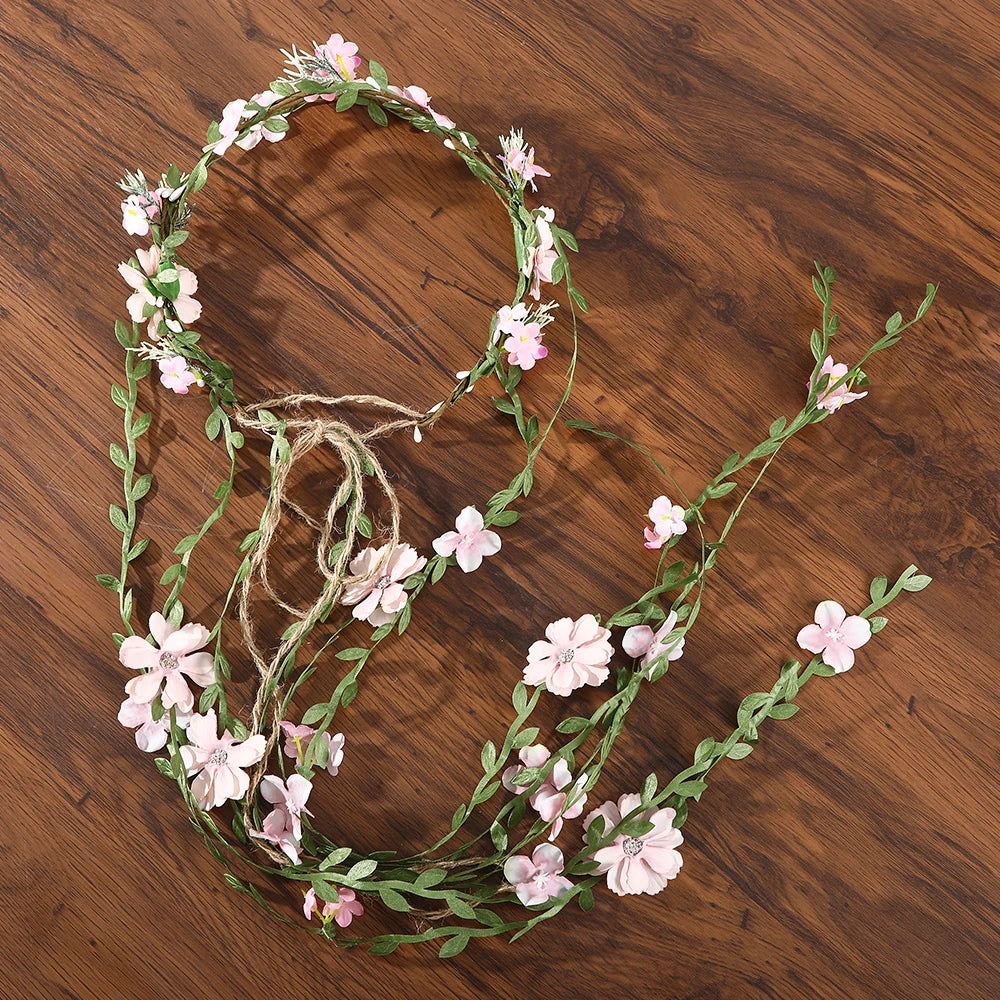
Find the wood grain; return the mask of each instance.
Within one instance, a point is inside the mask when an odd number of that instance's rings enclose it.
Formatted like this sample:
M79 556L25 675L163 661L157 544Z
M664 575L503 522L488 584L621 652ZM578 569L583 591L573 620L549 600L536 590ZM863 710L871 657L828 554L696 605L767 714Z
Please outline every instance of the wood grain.
M990 998L1000 995L996 698L1000 433L997 428L1000 12L977 0L579 3L330 3L182 0L163 6L12 0L0 20L0 226L3 552L0 704L4 947L0 995L18 999L218 996L768 998ZM620 900L603 891L593 914L552 921L516 945L480 941L449 963L422 947L382 959L339 951L261 914L227 889L165 783L114 720L124 679L108 639L115 611L92 577L113 564L116 541L105 512L119 485L106 453L120 419L106 392L121 360L110 330L125 297L115 266L132 248L118 225L114 181L124 169L193 162L207 120L278 73L277 48L340 31L483 139L521 124L549 171L540 195L581 238L577 278L592 304L571 411L651 446L687 489L697 489L725 455L758 441L772 416L800 406L816 309L808 285L814 257L837 267L842 356L864 349L885 316L940 280L940 301L903 350L874 361L870 397L796 440L740 523L682 660L633 712L596 800L633 788L650 769L669 776L703 736L728 730L741 694L767 684L815 602L832 595L857 606L869 577L917 562L936 583L893 609L892 625L847 677L805 689L800 716L765 733L758 753L724 768L685 828L684 874L657 898ZM509 286L506 223L487 193L429 141L401 127L378 131L318 108L298 117L287 142L231 158L202 195L189 257L200 277L204 335L237 365L243 391L373 392L427 406L467 364ZM554 435L522 525L507 534L502 555L423 598L411 633L376 662L345 720L349 758L319 798L327 832L370 847L420 848L433 840L476 775L479 742L499 733L527 645L560 614L614 608L646 584L654 563L636 540L649 499L666 488L633 453L562 429ZM519 448L480 391L421 445L394 439L383 450L405 500L407 537L423 551L462 505L485 499L515 471ZM155 420L142 459L159 477L144 523L157 540L140 570L140 606L148 610L171 547L207 509L220 455L199 438L205 404L148 393ZM187 601L195 617L210 617L233 564L233 545L259 516L262 449L251 443L233 513L199 561ZM550 358L530 375L530 398L543 411L555 401L569 344L565 319L549 333ZM307 480L319 502L328 468L319 459ZM288 591L309 597L309 578L289 571ZM306 566L306 552L289 548L290 571ZM393 926L375 903L365 923Z

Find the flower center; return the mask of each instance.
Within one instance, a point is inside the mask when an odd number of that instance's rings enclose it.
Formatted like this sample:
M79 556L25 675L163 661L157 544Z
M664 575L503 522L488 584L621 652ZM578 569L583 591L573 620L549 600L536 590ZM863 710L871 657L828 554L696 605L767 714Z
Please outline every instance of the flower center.
M843 638L843 632L837 628L834 627L829 629L825 632L825 636L832 642L840 642Z
M575 648L564 648L559 651L558 658L560 663L569 663L575 658Z
M391 582L389 574L384 574L375 581L375 589L385 589Z
M221 748L214 751L210 756L208 762L209 764L218 765L222 765L226 764L228 757L227 751Z
M641 853L643 847L643 843L641 839L633 837L626 837L622 843L622 848L625 854L630 857L634 857Z
M535 876L533 880L535 884L541 891L546 889L549 877L547 873L541 872Z
M178 660L176 656L169 652L162 652L159 657L158 663L160 668L168 671L176 669L178 665Z

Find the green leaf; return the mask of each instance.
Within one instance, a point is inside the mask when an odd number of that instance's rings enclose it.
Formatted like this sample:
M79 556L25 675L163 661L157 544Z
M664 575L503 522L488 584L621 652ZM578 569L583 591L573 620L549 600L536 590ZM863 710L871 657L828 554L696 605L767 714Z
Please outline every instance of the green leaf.
M873 616L868 620L873 634L876 634L882 631L888 624L888 618L881 616Z
M347 873L345 877L350 880L356 881L364 879L374 873L377 868L377 861L370 859L363 859L355 864Z
M509 415L514 415L516 411L514 405L507 399L503 397L491 397L496 408L502 412Z
M918 592L926 588L932 581L932 576L918 574L909 578L903 585L904 590L910 592Z
M367 113L373 122L380 126L388 126L388 118L383 108L378 104L370 101L366 106Z
M383 66L374 60L369 60L369 74L379 85L383 89L387 88L388 84L388 77L386 71Z
M822 354L822 340L819 332L813 328L810 339L810 349L813 356L817 362L820 361Z
M172 583L179 575L184 568L182 564L176 563L167 567L160 579L160 585L166 585Z
M137 558L144 552L148 545L150 540L149 537L138 541L132 546L127 555L127 561L130 562Z
M558 732L565 734L570 734L582 731L590 725L589 719L581 717L570 717L561 721L556 728Z
M469 937L467 933L459 933L447 939L440 949L438 955L442 959L450 958L458 954L464 950L468 943Z
M199 160L193 169L187 184L187 193L192 194L197 192L207 184L208 174L208 170L204 160Z
M284 79L280 79L271 82L268 87L272 92L282 97L290 96L295 93L295 88L290 82Z
M475 909L463 899L456 895L448 896L447 902L453 913L460 918L472 920L476 917Z
M369 949L369 953L378 956L384 956L392 953L398 948L399 944L398 940L383 940L374 942Z
M151 487L152 479L152 474L146 473L138 478L133 484L131 492L131 497L133 501L137 501L145 497Z
M792 704L778 704L771 708L769 712L769 717L774 719L783 720L793 717L799 710L799 706Z
M132 433L134 438L137 438L144 434L151 424L152 416L151 411L137 416L132 426Z
M109 450L111 461L120 469L124 470L128 463L127 454L120 444L116 443L111 443Z
M870 586L870 597L872 603L877 604L881 601L885 594L888 582L886 576L881 576L874 579Z
M310 726L324 718L328 713L328 703L321 703L314 705L307 709L302 718L302 724Z
M340 864L348 858L352 851L350 847L341 847L332 851L320 862L319 869L324 871L335 866Z
M491 772L496 763L497 755L495 744L491 741L487 741L484 745L481 754L481 764L484 772Z
M114 403L123 410L127 408L129 399L127 391L115 382L111 387L111 397Z
M218 435L222 426L222 413L220 409L214 408L207 418L205 424L205 432L208 440L213 441Z
M728 475L736 466L740 460L740 455L738 452L731 455L722 463L721 470L724 475Z
M774 420L770 426L769 431L769 436L774 437L781 433L784 429L786 425L786 419L784 416L780 416Z
M458 829L464 821L467 814L467 806L461 803L455 811L452 818L451 828L453 831Z
M902 324L903 320L901 313L897 311L886 321L885 328L886 332L891 335L896 334L899 330Z
M117 577L107 574L97 574L96 579L99 585L113 592L118 593L121 589L121 582Z
M185 554L193 549L199 540L198 534L191 534L186 536L177 544L173 550L175 554L181 555Z
M729 759L738 760L742 759L748 756L754 749L752 745L747 743L736 743L726 755Z
M123 347L127 348L136 346L137 340L134 336L131 328L121 321L116 321L114 326L116 338Z
M335 111L340 112L345 111L353 107L357 100L359 93L355 90L348 90L341 94L337 99L335 106Z
M384 887L379 890L379 894L382 901L388 908L398 912L409 912L410 906L406 899L397 891L388 887Z
M514 708L518 715L522 715L526 708L528 699L527 690L523 682L518 681L512 691L512 703Z
M122 508L115 504L109 505L109 517L112 524L116 529L124 533L128 530L128 521L125 513Z
M269 132L278 133L284 133L290 130L290 124L281 116L276 116L267 119L263 123L263 128Z
M423 890L431 888L441 882L447 877L447 873L444 869L438 868L430 868L420 873L417 877L415 883L416 887Z
M498 512L490 518L490 525L493 526L505 527L515 523L519 520L521 516L519 512L511 510L504 510Z
M367 649L359 647L353 647L339 651L335 654L337 659L348 661L352 661L361 659L367 656L369 651Z
M341 694L340 702L343 707L348 707L356 697L358 690L358 682L351 680L344 688Z

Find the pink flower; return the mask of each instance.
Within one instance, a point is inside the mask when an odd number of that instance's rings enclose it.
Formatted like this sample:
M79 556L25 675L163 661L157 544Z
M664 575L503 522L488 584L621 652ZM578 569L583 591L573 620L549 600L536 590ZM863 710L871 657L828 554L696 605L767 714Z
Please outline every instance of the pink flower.
M550 177L550 173L534 163L535 151L533 147L526 151L522 143L521 145L512 145L505 155L498 157L505 165L514 179L522 183L527 182L531 184L532 190L537 190L533 180L534 176L541 176Z
M314 888L310 888L305 894L305 900L303 910L305 917L311 920L313 915L319 915L324 925L332 919L342 928L347 927L355 916L363 915L364 907L356 898L354 890L343 888L337 889L338 902L325 902L320 912L319 903Z
M179 394L188 394L190 385L199 380L196 373L188 369L186 359L180 356L167 358L160 358L157 362L161 374L160 378L161 384Z
M415 85L411 85L404 89L388 86L388 91L422 108L435 122L440 127L446 129L452 129L456 128L456 123L449 118L433 110L430 106L430 98L425 90Z
M496 532L484 528L484 521L482 516L474 506L466 506L455 520L456 530L447 532L435 539L432 544L435 552L442 556L448 556L455 554L459 567L466 573L474 571L481 565L483 558L497 553L501 547L501 539Z
M414 548L406 543L396 546L376 577L372 580L371 575L379 565L388 549L388 545L375 549L368 547L361 552L350 562L350 573L363 579L346 587L340 602L347 606L356 605L352 616L376 626L389 622L407 603L407 595L401 581L425 567L426 557L418 556Z
M189 678L201 687L206 687L215 681L214 656L208 652L196 652L209 641L209 630L200 624L190 623L175 631L159 613L152 613L149 622L149 629L159 647L138 636L126 637L119 651L120 662L130 669L148 671L126 683L125 690L133 702L148 704L153 701L163 685L162 702L165 709L175 706L182 712L192 712L194 705L194 697L185 679Z
M150 221L157 217L159 209L159 198L156 194L144 195L133 193L120 203L123 217L122 224L126 232L132 235L146 237L150 231Z
M574 782L566 760L560 757L553 767L547 778L529 798L529 803L545 822L553 823L548 840L554 840L560 833L565 819L573 819L581 815L588 796L582 789L588 778L584 772ZM525 767L540 768L548 761L551 752L541 744L522 748L519 752L519 759ZM516 793L531 782L521 784L518 779L522 768L515 765L503 771L501 780L505 788Z
M335 74L345 81L354 80L363 60L357 56L358 46L354 43L345 41L338 32L330 36L327 42L315 48L315 57L329 64ZM321 69L316 72L317 76L326 75L327 71Z
M846 380L836 388L830 388L836 382L848 373L849 369L845 364L834 364L831 356L827 356L815 380L811 377L806 388L811 391L823 375L829 375L829 380L825 389L819 393L816 402L818 408L825 409L831 413L835 412L843 405L865 397L868 392L854 393L849 391L851 380Z
M673 640L669 643L665 642L666 636L677 626L677 612L672 610L655 634L649 625L633 626L626 630L622 640L622 649L628 655L634 657L642 657L641 665L646 666L665 653L667 661L674 661L682 657L685 639L683 637ZM650 667L647 676L651 675L654 668Z
M313 815L305 806L312 789L312 784L301 775L293 774L288 778L287 785L280 777L268 775L263 778L260 785L261 796L276 807L264 818L261 831L251 830L253 836L275 843L290 859L294 864L298 864L301 845L301 815Z
M521 903L527 906L544 903L550 899L562 896L572 888L570 880L561 875L564 865L564 859L561 851L552 844L542 844L535 848L530 858L523 855L516 855L509 858L504 865L504 876L510 884L515 886L516 894Z
M815 623L804 627L798 632L797 641L800 647L816 654L822 653L823 661L839 673L852 668L855 660L854 650L864 645L871 637L871 626L867 620L859 616L846 616L845 610L839 603L832 601L823 601L816 608Z
M609 672L607 665L611 658L613 651L608 639L611 631L600 626L593 614L585 614L575 621L567 617L547 625L545 632L548 641L538 640L530 646L523 678L525 683L533 685L544 684L551 693L564 697L582 685L599 685L607 679Z
M293 758L298 764L302 763L306 748L317 732L314 728L304 725L296 725L283 720L279 725L287 737L283 748L286 756ZM331 776L336 776L339 772L339 766L343 762L345 739L343 732L332 736L328 733L324 733L323 738L327 745L328 753L326 769Z
M611 844L596 851L592 856L599 864L596 873L607 873L607 886L618 895L646 893L652 895L658 893L679 873L683 860L677 849L683 842L682 834L672 826L676 813L672 808L654 809L650 808L632 818L653 822L653 829L640 837L629 837L619 834ZM583 824L586 831L597 816L604 816L604 834L608 833L628 814L640 805L641 797L637 794L623 794L616 803L608 801L587 816Z
M496 322L494 328L493 343L497 343L503 335L513 336L516 330L520 329L530 312L524 303L518 303L513 306L504 306L496 312Z
M654 500L648 512L649 517L653 523L653 528L644 528L645 547L649 549L659 549L671 536L684 534L687 530L687 525L684 520L685 509L679 505L672 504L666 496L660 496Z
M136 255L142 271L124 263L119 264L119 272L135 293L128 298L126 305L132 320L138 323L146 319L145 312L147 306L155 307L148 319L148 333L152 340L159 340L159 326L164 317L163 309L165 300L147 279L153 278L159 273L161 262L161 250L154 245L147 251L137 248ZM193 271L175 262L172 266L176 269L179 283L179 291L172 303L173 312L183 324L193 323L200 317L202 309L201 304L193 298L198 286L197 278Z
M122 702L117 718L123 726L136 729L135 740L137 747L146 752L156 752L166 745L170 731L170 711L165 709L159 720L153 721L151 703L136 702L129 698ZM179 727L185 728L190 719L190 713L176 710L176 720Z
M243 798L249 787L249 777L243 769L260 761L266 749L266 738L258 733L241 742L236 740L227 729L220 738L217 734L217 720L215 710L211 709L204 715L194 714L187 727L188 744L179 749L188 777L198 774L191 786L191 791L201 809L206 810L220 806L228 800Z
M204 152L213 152L219 156L223 156L230 146L235 145L245 150L253 149L263 139L272 142L277 142L284 138L286 132L267 129L262 121L255 125L241 138L236 138L244 128L244 121L254 117L261 112L248 108L248 103L254 103L265 109L279 99L279 95L269 90L252 96L250 102L243 100L235 100L226 105L218 125L220 134L220 138L202 148ZM279 119L286 120L284 115L276 115Z
M559 255L554 248L554 241L549 224L554 220L554 211L550 208L542 206L534 217L539 242L528 251L522 273L531 279L530 294L536 301L540 299L540 282L552 282L552 268Z
M534 367L536 360L544 359L548 353L548 349L540 343L543 333L539 322L517 324L502 347L508 352L508 363L520 367L524 370L529 370Z

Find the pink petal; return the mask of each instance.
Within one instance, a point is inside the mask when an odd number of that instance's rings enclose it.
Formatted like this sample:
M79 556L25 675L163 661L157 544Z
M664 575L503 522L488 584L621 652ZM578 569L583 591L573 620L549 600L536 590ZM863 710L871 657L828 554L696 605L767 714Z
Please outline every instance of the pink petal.
M188 725L187 730L187 735L189 742L203 749L214 750L219 743L217 727L217 717L214 709L210 709L207 713L194 715Z
M570 617L564 617L548 625L545 630L545 634L548 640L558 647L566 647L572 645L571 638L575 623Z
M201 303L191 297L182 294L174 301L173 306L178 319L186 325L197 321L200 317L202 313L202 307Z
M145 287L146 276L134 267L125 263L120 263L118 267L119 273L130 287L137 291Z
M274 804L284 802L286 795L283 781L279 777L268 775L261 780L259 788L262 797L268 802ZM273 812L264 820L264 828L267 832L267 823L273 814Z
M163 697L163 704L166 709L175 706L181 711L189 712L193 710L194 704L193 694L179 671L169 671L166 676L166 682Z
M679 873L682 863L682 857L680 853L673 849L652 844L646 841L639 856L653 871L668 878L673 878Z
M189 623L182 628L173 632L161 644L161 649L170 652L178 657L191 652L205 645L209 636L209 630L202 625L194 623Z
M532 861L538 870L547 874L556 875L562 871L564 866L564 858L561 850L550 844L542 844L535 848L532 855Z
M815 654L821 653L826 646L828 641L822 628L816 624L811 624L802 628L799 632L796 640L799 647L807 650Z
M483 530L478 535L477 542L480 552L485 556L490 556L495 554L501 550L501 539L498 533L491 530Z
M871 637L872 633L869 621L859 616L852 615L846 618L840 627L845 643L855 650L864 645Z
M619 895L641 894L646 891L649 881L646 867L639 862L637 858L625 857L622 862L609 870L607 877L607 884L612 891Z
M122 703L117 718L123 726L133 728L143 725L151 721L151 710L148 703L138 703L127 697Z
M212 776L207 769L202 771L191 784L191 791L197 803L201 809L207 811L215 806L215 796Z
M150 721L136 729L135 738L136 745L139 749L150 753L158 751L166 745L168 738L168 728L160 722Z
M662 547L667 540L667 536L663 536L647 527L643 530L645 539L644 546L648 549L658 549Z
M481 566L483 559L483 554L475 544L467 542L463 542L456 548L456 556L459 567L466 573L473 572Z
M266 746L266 738L260 734L255 734L239 744L234 744L227 749L227 763L239 768L248 767L258 762L263 756Z
M125 690L132 700L137 702L148 703L154 699L159 691L163 678L163 671L155 670L151 672L135 677L126 684Z
M544 640L536 640L529 648L527 656L529 662L543 662L554 661L558 651L556 646Z
M215 682L214 655L208 652L196 652L182 657L179 661L179 670L201 687L206 687Z
M450 531L433 540L432 547L437 554L447 557L454 553L461 539L461 535L456 531Z
M355 606L352 613L354 618L361 620L368 620L378 606L381 595L381 591L371 591L363 601ZM347 603L345 595L345 603Z
M227 800L239 797L240 793L240 776L244 777L248 788L248 777L242 772L227 765L220 766L208 765L202 773L215 771L212 777L212 789L214 793L213 805L217 807L223 805Z
M456 519L456 528L458 532L464 535L470 535L476 532L483 530L484 526L483 517L474 506L467 506L460 513Z
M823 661L833 668L838 673L848 670L854 665L855 657L853 649L844 642L830 642L823 652Z
M516 855L509 858L503 866L504 877L510 884L515 885L526 882L536 873L536 867L531 858L523 855Z
M125 638L119 650L119 659L122 664L131 669L151 669L157 666L160 652L152 646L144 639L138 636L130 636Z
M150 616L149 623L149 629L157 644L161 646L173 631L173 628L159 612L155 612Z
M838 603L834 601L823 601L817 606L814 620L821 629L825 631L831 628L838 628L844 622L846 615L844 608Z

